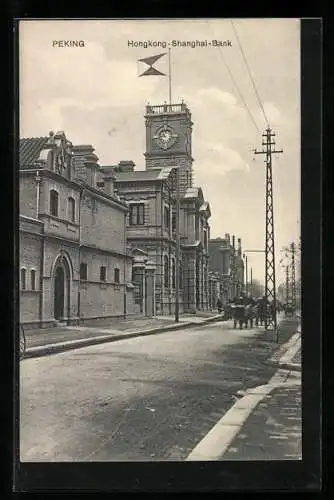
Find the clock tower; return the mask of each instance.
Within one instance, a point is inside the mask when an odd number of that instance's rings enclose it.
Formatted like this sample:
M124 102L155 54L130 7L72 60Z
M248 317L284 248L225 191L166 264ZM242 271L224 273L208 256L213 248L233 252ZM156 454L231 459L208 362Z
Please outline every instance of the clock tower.
M167 104L155 106L147 105L145 118L146 130L146 169L157 168L161 168L165 166L180 166L180 191L184 193L187 188L192 186L192 165L193 161L191 140L192 128L191 114L186 104L182 102L181 104L175 104L171 105Z

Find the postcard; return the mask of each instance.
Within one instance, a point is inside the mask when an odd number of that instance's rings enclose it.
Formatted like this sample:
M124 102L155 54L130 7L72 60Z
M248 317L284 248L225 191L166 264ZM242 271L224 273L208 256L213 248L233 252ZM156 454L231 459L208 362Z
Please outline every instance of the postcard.
M19 450L21 463L60 462L300 461L302 457L301 327L301 267L300 212L301 194L300 19L20 20L19 25L19 300L20 346L19 377Z

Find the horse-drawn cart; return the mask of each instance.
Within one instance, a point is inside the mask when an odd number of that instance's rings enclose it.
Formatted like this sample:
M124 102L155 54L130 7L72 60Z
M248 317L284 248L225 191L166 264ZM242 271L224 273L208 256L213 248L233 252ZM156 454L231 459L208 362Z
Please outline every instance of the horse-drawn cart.
M237 322L239 324L239 328L242 329L242 328L245 323L247 327L248 318L247 313L247 309L245 305L233 305L231 308L233 322L234 324L234 328L238 327L237 326Z
M258 322L258 309L256 305L250 304L245 305L232 305L232 317L234 324L234 328L236 328L238 323L241 330L243 326L253 328L253 324Z

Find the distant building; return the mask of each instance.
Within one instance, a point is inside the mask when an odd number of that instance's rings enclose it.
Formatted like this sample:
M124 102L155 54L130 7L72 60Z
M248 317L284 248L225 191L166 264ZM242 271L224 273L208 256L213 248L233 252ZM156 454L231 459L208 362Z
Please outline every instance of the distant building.
M82 320L106 317L122 317L139 311L139 306L135 304L134 289L131 280L133 256L126 251L125 229L128 205L115 194L113 177L104 172L104 190L99 189L96 184L99 170L98 160L91 146L73 146L62 131L47 137L20 139L20 220L19 224L20 246L20 322L33 326L48 326L60 322L75 324Z
M244 289L244 263L242 257L241 239L238 237L237 244L237 249L235 243L235 236L233 235L231 240L230 236L227 232L224 238L220 238L210 239L209 244L209 268L211 273L214 273L215 277L220 281L220 293L221 299L224 303L228 300L233 298L241 293Z

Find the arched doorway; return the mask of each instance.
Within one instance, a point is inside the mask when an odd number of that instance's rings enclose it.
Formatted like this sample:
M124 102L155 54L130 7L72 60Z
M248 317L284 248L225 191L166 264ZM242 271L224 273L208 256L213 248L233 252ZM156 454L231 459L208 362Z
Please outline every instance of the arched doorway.
M54 316L56 320L61 320L64 316L65 294L65 274L63 266L58 266L55 271L54 294Z
M68 256L62 253L62 254L58 256L55 262L52 273L53 277L53 311L55 320L62 321L66 321L70 319L71 313L70 315L71 279L72 274L71 269L71 264Z

